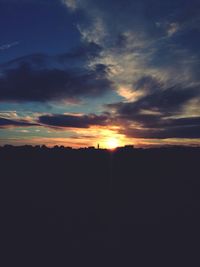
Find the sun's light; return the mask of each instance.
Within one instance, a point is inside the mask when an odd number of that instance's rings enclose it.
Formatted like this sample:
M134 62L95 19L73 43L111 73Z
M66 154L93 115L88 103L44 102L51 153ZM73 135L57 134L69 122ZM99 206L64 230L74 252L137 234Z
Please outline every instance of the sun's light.
M107 139L106 144L107 148L110 149L114 149L118 147L119 146L119 142L117 138L111 137Z

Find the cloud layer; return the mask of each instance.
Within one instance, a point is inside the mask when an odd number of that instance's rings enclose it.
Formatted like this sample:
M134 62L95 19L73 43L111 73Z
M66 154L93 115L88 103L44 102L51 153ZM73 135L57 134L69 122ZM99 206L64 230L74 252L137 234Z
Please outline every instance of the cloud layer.
M29 121L21 120L15 120L3 118L0 117L0 128L15 127L24 127L35 126L38 124L30 122Z

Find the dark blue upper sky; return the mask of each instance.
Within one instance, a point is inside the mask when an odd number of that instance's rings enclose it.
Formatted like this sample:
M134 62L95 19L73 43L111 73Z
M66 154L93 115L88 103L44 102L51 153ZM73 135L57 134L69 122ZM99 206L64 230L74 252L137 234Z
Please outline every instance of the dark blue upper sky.
M43 142L48 144L63 143L63 139L73 145L93 144L98 139L106 145L106 139L113 135L123 143L130 142L145 144L176 143L199 144L200 132L200 113L199 109L200 99L200 0L171 0L167 1L153 0L8 0L0 0L0 133L1 143L36 143Z
M35 53L48 53L52 54L65 52L75 46L76 46L80 39L80 34L76 27L77 20L81 15L74 16L65 8L61 2L48 0L49 1L11 1L0 1L0 17L1 33L0 46L8 44L14 44L8 51L0 51L0 62L6 61L23 55Z

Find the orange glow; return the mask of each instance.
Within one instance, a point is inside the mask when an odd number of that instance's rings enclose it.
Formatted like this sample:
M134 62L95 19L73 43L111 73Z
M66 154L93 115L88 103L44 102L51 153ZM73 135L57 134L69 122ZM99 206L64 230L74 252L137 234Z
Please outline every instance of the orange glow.
M76 148L93 146L97 148L97 144L99 144L100 148L113 150L117 147L123 146L127 144L132 144L136 146L144 146L148 141L148 146L150 141L141 139L141 140L133 138L128 138L123 134L119 133L121 127L114 125L108 126L93 126L89 128L82 128L78 129L74 128L69 128L60 130L56 129L49 129L47 134L45 132L43 137L41 131L41 136L35 135L33 131L31 138L27 136L26 132L23 132L23 136L20 136L20 138L12 138L0 139L0 146L6 143L17 145L25 145L23 144L32 145L45 145L49 147L54 147L52 146L58 145L58 146L62 145L66 147L71 147Z

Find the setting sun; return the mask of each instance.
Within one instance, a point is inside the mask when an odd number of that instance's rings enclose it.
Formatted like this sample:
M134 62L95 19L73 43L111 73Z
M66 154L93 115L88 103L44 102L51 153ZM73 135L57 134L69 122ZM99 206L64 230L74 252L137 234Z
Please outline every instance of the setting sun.
M117 138L111 137L106 141L106 145L108 149L114 149L119 146L119 142Z

